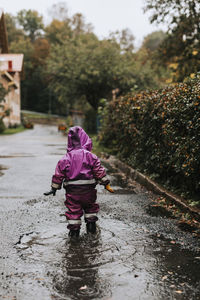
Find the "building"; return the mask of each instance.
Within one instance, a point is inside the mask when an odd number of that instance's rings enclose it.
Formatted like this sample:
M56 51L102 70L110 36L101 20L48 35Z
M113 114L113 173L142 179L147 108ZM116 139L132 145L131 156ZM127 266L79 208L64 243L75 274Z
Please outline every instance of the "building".
M9 91L5 98L6 102L4 104L4 108L0 113L1 116L3 114L3 110L8 110L9 108L10 112L9 116L5 117L3 120L6 127L10 126L19 125L21 122L20 112L21 108L20 85L20 73L22 72L23 62L23 54L0 54L0 81L5 89Z
M84 113L82 111L76 110L70 110L70 115L72 120L72 124L70 125L74 126L78 126L83 127L84 119Z
M4 106L0 110L0 116L1 118L6 110L10 110L10 115L4 118L3 120L6 127L21 124L20 112L21 108L20 91L20 73L22 72L23 62L23 54L9 54L8 44L8 40L5 19L3 11L0 10L0 82L3 86L8 92L5 98L6 102L0 104Z

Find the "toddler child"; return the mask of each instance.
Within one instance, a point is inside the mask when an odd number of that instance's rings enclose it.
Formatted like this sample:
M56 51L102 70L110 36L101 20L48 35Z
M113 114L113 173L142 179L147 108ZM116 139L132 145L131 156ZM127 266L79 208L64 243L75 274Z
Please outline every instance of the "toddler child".
M76 126L69 129L68 136L67 153L58 162L55 171L55 173L52 178L51 191L43 194L45 195L56 194L56 191L63 186L66 191L66 197L65 204L67 209L65 214L68 221L69 236L73 237L74 236L78 237L80 232L81 222L81 218L84 213L84 218L86 223L87 233L96 233L96 228L97 214L99 210L99 205L96 201L97 195L96 186L98 183L106 187L110 182L106 176L105 168L101 164L99 158L91 152L92 148L92 141L83 129L78 126Z

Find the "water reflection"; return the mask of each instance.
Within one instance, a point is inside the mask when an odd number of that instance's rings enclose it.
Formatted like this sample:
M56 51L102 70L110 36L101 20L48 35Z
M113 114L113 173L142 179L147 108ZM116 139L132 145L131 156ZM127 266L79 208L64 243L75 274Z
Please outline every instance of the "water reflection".
M109 294L109 284L107 278L105 281L99 274L99 267L102 263L101 260L101 256L102 242L100 232L98 232L97 235L82 235L79 239L75 240L67 240L66 245L66 250L63 256L61 268L54 278L55 287L59 294L61 294L70 297L70 299L99 299L104 296Z

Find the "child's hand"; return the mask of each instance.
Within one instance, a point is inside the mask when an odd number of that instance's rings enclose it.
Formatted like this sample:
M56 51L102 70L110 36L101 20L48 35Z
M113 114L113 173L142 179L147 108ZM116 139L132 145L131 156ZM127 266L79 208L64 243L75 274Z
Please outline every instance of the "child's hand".
M107 187L105 186L110 184L110 181L107 177L107 176L102 177L104 178L98 179L98 183L101 185L105 185L103 186Z
M44 195L47 196L52 194L54 197L56 194L56 189L52 188L49 192L45 192Z

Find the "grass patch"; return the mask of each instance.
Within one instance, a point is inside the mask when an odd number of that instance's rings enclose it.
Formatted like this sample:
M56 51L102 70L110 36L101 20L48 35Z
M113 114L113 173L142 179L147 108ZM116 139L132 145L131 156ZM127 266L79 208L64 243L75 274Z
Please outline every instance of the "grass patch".
M15 134L20 132L24 132L22 131L27 130L22 126L20 126L16 128L7 128L4 132L0 133L0 135L6 135Z
M22 111L22 117L25 118L30 119L31 121L44 119L45 120L53 121L55 120L59 120L59 122L61 122L65 124L66 122L66 118L62 116L58 116L49 114L34 112L30 112Z
M49 115L40 114L28 113L22 113L23 116L27 118L36 119L42 119L40 118L44 119L48 119L49 117Z

